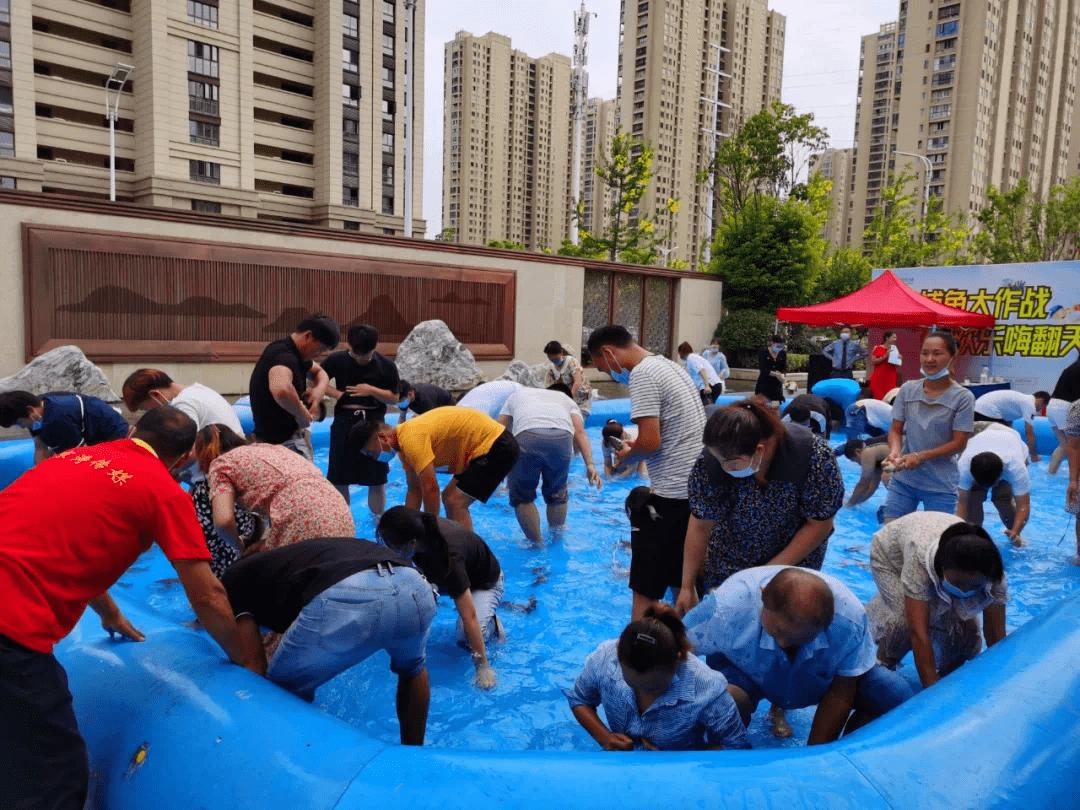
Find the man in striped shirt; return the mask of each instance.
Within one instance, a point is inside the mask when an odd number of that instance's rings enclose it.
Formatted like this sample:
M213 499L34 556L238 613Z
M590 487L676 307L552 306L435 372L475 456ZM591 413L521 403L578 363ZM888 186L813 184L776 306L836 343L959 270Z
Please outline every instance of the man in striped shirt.
M588 340L588 350L596 367L630 389L631 419L638 428L637 439L623 441L623 448L615 454L616 464L629 460L647 462L652 490L648 499L629 512L632 529L630 587L633 592L632 620L640 619L649 605L662 599L670 586L677 595L681 582L682 552L689 519L688 480L691 470L701 451L705 414L696 386L682 367L667 358L652 354L635 342L623 326L609 325L593 331Z

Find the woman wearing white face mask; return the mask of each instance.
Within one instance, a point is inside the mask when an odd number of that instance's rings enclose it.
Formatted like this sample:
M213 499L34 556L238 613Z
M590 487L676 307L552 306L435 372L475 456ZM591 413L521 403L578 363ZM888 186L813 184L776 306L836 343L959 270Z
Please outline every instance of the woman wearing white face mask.
M910 381L902 385L893 403L893 421L887 438L891 453L884 463L896 467L882 513L885 523L915 511L921 501L925 510L952 513L956 510L959 479L957 456L965 448L974 426L975 397L951 378L948 368L958 350L955 337L947 331L937 331L928 335L923 342L920 358L923 379Z
M573 399L585 417L591 412L591 387L578 360L569 354L565 346L554 340L545 345L544 352L549 361L545 371L545 388L559 382L569 386Z
M886 666L894 666L911 650L924 688L980 653L979 614L983 620L982 632L988 647L1003 639L1006 631L1007 584L1000 553L983 528L966 523L954 515L931 511L908 514L875 533L870 550L871 570L879 592L866 607L878 646L878 660Z
M675 608L682 616L698 603L696 584L702 579L706 593L739 571L763 565L795 565L821 570L835 515L843 504L844 484L832 449L801 424L783 423L762 397L757 396L716 410L706 423L703 439L707 451L696 461L689 479L690 518L684 549L682 582ZM775 735L790 736L790 730L780 711L771 713Z

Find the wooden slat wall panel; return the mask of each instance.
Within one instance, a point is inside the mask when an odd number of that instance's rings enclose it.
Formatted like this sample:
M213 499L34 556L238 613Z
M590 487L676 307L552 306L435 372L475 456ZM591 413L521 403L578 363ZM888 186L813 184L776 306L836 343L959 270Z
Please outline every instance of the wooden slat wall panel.
M442 319L479 359L508 359L513 356L516 275L512 272L371 259L366 257L266 249L243 245L219 244L24 224L24 264L26 275L27 360L57 345L76 344L93 360L138 362L158 360L233 361L257 358L263 344L287 334L306 315L320 310L336 318L344 333L350 324L370 322L380 329L382 345L390 354L418 321Z

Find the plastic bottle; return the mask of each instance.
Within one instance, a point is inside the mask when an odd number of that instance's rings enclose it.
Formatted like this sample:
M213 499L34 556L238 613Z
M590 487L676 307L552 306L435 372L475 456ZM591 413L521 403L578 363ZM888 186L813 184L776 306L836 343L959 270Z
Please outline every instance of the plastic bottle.
M985 384L989 383L989 370L988 366L983 366L981 370L980 379L980 383Z

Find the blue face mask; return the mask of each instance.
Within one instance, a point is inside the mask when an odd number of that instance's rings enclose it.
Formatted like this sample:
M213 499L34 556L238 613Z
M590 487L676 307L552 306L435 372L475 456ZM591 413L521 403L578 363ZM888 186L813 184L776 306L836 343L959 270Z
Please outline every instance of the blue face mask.
M377 457L377 461L384 463L388 463L395 458L396 454L395 450L386 450L380 452Z
M407 399L404 399L398 402L398 407L403 410L408 408L411 402Z
M752 456L749 464L744 468L737 470L730 470L723 468L726 473L731 476L737 478L742 478L749 477L755 474L760 468L761 461L759 460L758 465L754 467L754 457L758 454L755 452L754 456Z
M946 593L956 598L963 599L969 598L978 594L983 588L977 588L970 591L962 591L946 579L943 578L941 582L942 586Z
M923 373L924 379L932 380L936 380L944 377L949 374L949 368L947 367L934 374L928 374L924 371Z
M43 420L38 420L31 423L30 430L33 431L38 431L42 429L43 425Z
M850 340L851 336L851 334L847 332L845 332L840 335L841 340L845 341Z
M630 381L630 371L622 367L612 356L610 359L605 358L609 367L608 374L614 381L624 386L628 386ZM613 365L618 365L620 369L618 372L610 370Z

